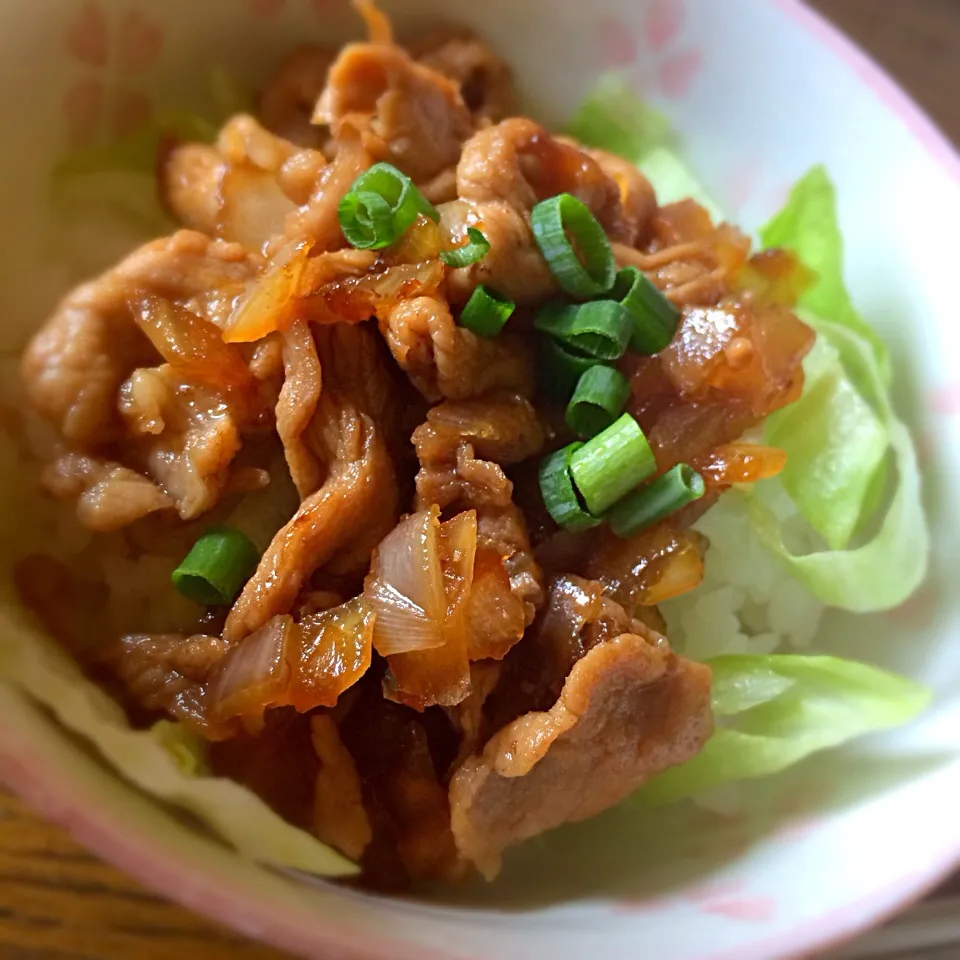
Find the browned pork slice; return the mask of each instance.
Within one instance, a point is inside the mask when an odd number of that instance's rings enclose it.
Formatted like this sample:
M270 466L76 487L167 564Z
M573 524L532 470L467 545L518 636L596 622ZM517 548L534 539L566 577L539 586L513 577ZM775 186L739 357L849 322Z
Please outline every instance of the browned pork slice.
M418 183L427 181L457 162L463 143L474 130L470 112L463 100L458 84L432 69L416 62L399 47L381 44L352 44L345 47L330 69L327 84L318 102L314 120L330 125L335 137L339 137L343 122L358 123L363 131L363 141L374 160L392 163Z
M158 354L132 320L129 301L149 294L180 304L214 323L223 322L232 309L233 299L256 273L260 260L238 245L221 242L191 231L180 231L172 236L148 243L107 273L71 292L29 344L22 361L21 370L28 397L39 413L56 424L67 443L83 448L118 439L123 429L118 410L118 389L135 369L155 362Z
M148 710L163 712L210 740L221 740L235 735L240 730L235 721L217 723L210 721L205 688L206 679L227 653L228 645L218 637L199 635L187 637L181 634L157 635L140 634L124 636L109 653L106 660L135 703Z
M150 514L173 507L171 499L151 480L122 465L71 452L59 458L44 469L41 479L44 488L60 499L77 501L77 517L85 527L100 532L117 530Z
M336 848L351 860L358 861L373 837L371 824L363 803L361 783L355 762L341 740L338 728L331 717L324 715L313 715L310 721L312 745L320 763L314 798L314 832L321 841Z
M431 297L418 297L411 300L403 300L390 310L380 328L395 359L424 397L432 402L444 398L461 399L500 389L511 389L530 393L533 383L532 359L524 344L507 335L491 339L482 338L457 324L445 302Z
M709 668L673 655L664 644L653 644L640 635L625 634L594 646L572 669L556 704L549 711L526 714L493 735L481 755L464 761L450 784L451 824L459 853L490 879L500 870L503 849L565 823L585 820L616 804L656 774L697 754L712 731Z
M510 66L488 45L467 29L441 29L430 34L411 46L411 52L419 62L442 74L459 84L463 98L477 120L497 122L516 113L517 95Z
M311 449L326 469L323 486L304 500L290 521L277 533L229 615L223 636L233 642L265 625L275 615L288 613L305 583L316 570L335 561L328 569L337 573L367 570L371 551L396 522L399 497L395 472L386 439L397 411L389 409L394 390L375 331L364 326L341 324L322 327L315 333L324 386L309 428Z
M510 118L498 124L479 131L465 144L457 170L458 194L462 199L474 202L502 201L527 216L539 201L564 193L571 193L585 204L604 227L613 240L627 240L620 187L593 157L570 142L556 138L533 121L525 118Z
M326 138L324 131L311 122L317 101L325 85L328 72L335 56L332 51L319 45L304 43L295 47L283 59L267 83L260 97L258 113L266 127L279 136L302 147L320 149Z
M452 303L465 303L479 284L485 284L500 295L521 305L536 305L559 293L559 288L537 244L530 227L523 214L508 203L500 200L477 202L455 200L440 206L441 228L453 247L465 242L468 228L481 230L491 246L485 257L473 265L449 271L449 293Z

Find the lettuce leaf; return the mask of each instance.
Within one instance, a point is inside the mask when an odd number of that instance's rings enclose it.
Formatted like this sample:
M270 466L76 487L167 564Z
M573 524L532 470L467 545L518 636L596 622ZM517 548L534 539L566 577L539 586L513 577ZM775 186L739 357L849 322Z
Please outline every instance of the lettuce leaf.
M758 233L764 248L778 247L793 251L805 265L815 273L817 280L800 299L800 306L814 314L849 328L869 343L873 351L884 389L889 387L891 380L889 349L879 335L856 311L845 285L843 275L843 243L838 219L835 189L824 167L819 165L810 169L794 186L785 205Z
M785 451L788 455L786 466L779 478L802 514L834 551L846 548L857 527L875 477L882 476L889 444L889 433L883 422L854 386L844 368L838 352L822 334L804 364L806 380L803 394L799 401L769 417L765 426L766 442Z
M852 549L818 551L799 556L791 551L770 501L771 484L757 484L750 498L751 517L763 543L787 565L793 575L823 602L856 612L869 612L896 607L910 596L926 576L930 546L928 529L921 499L921 478L910 433L893 411L887 391L883 389L879 365L870 344L846 326L823 323L817 330L830 346L836 344L846 358L857 358L859 374L869 384L870 390L880 402L879 421L884 426L896 467L897 481L890 503L875 535L865 543ZM829 514L835 506L812 491L807 508ZM813 484L816 465L800 461L797 469L808 473ZM793 436L780 436L789 451ZM864 489L864 498L872 495L869 483ZM802 416L803 397L799 403Z
M722 656L709 662L713 672L712 705L719 726L700 754L689 761L656 777L638 793L639 801L656 804L673 802L727 783L774 774L819 751L837 746L867 733L898 726L916 717L930 702L930 692L915 682L858 662L823 656L772 655L768 656Z

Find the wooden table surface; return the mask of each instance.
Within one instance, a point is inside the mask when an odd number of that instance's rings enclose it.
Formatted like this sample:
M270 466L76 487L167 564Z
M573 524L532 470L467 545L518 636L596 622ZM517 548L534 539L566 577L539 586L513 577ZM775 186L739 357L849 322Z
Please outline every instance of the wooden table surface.
M85 852L58 829L41 822L13 798L0 793L0 958L11 960L166 960L174 955L179 960L284 960L280 952L251 944L147 893L137 884ZM854 37L894 74L956 142L960 143L960 0L812 0L816 6Z

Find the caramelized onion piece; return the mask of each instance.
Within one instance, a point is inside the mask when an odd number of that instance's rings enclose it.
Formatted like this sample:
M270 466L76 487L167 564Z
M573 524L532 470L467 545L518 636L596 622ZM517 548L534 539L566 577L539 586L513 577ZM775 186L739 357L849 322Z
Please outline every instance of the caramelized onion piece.
M625 541L605 533L585 566L586 575L602 584L607 592L631 614L639 606L653 606L693 589L701 582L704 573L703 558L707 539L693 530L677 530L667 522L641 532Z
M224 342L220 329L216 325L181 306L155 296L147 296L130 304L134 320L163 358L185 380L222 388L253 388L254 380L238 348Z
M377 615L373 642L379 654L387 657L392 675L391 692L400 702L419 709L438 704L450 707L468 696L470 684L467 645L466 601L472 588L477 537L476 511L466 511L441 525L439 507L434 505L403 520L378 547L364 591Z
M228 322L222 338L228 343L255 342L275 331L285 329L295 318L296 299L300 290L301 281L312 245L309 241L304 240L289 245L274 259L270 267L254 284L236 307Z
M274 237L283 233L286 216L297 208L279 187L275 173L247 164L227 167L222 178L220 190L221 198L218 227L218 234L225 239L238 242L249 249L259 251Z
M205 696L211 717L216 724L239 717L249 732L258 733L263 727L265 709L291 705L301 714L322 706L335 706L339 696L362 676L370 665L375 614L362 596L341 605L306 617L298 625L291 616L277 616L231 649L212 676Z

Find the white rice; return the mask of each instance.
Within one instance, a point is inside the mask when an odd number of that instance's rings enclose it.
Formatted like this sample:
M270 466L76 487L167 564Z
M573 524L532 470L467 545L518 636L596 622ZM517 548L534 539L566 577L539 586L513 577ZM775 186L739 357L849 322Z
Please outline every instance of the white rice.
M706 557L704 581L696 590L665 603L662 609L668 623L668 635L673 647L693 659L702 660L725 654L769 654L776 651L803 650L810 646L817 631L824 608L763 546L750 523L745 503L741 495L731 494L726 496L699 521L695 527L711 541ZM800 527L801 521L791 501L785 496L777 500L775 508L786 525Z

